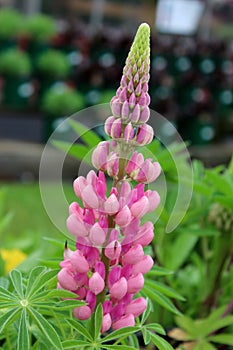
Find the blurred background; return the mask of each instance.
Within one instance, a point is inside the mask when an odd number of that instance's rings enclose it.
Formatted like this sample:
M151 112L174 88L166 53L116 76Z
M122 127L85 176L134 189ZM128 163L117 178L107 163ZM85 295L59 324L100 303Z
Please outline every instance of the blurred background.
M228 161L232 152L233 136L233 0L149 0L145 1L63 0L54 1L36 0L0 0L0 176L7 180L25 175L34 177L38 175L34 169L41 151L41 144L45 143L51 133L64 117L86 107L100 103L108 103L119 83L125 59L137 27L144 20L150 24L152 31L151 77L150 90L152 101L150 107L163 115L175 125L183 138L189 142L191 155L202 160L208 165L214 165ZM18 159L21 148L23 159L30 150L32 167L28 163L28 170L19 165L12 164L3 157L7 154Z
M65 238L50 220L42 204L38 182L39 166L44 146L52 132L67 116L93 105L109 102L119 85L125 60L137 28L141 22L148 22L151 27L151 76L149 89L151 96L151 108L161 114L173 124L187 144L193 162L194 182L192 201L182 222L171 235L164 234L167 223L173 211L180 186L189 193L192 181L186 157L180 153L182 145L173 144L167 150L156 139L150 146L162 167L168 190L163 212L156 224L156 236L149 252L153 257L156 264L177 272L165 278L165 283L182 292L186 299L186 303L177 302L175 307L195 319L208 315L212 306L229 304L233 294L233 254L230 236L233 230L233 160L229 166L233 148L233 0L55 0L0 0L0 277L22 262L19 268L27 272L38 263L57 268L62 256ZM77 175L77 159L69 157L63 166L63 188L68 203L64 215L68 215L68 204L75 200L71 182ZM161 322L168 328L175 324L170 314L164 312L165 299L157 295L153 286L150 297L155 299L155 321ZM74 145L73 152L79 160L102 138L100 129L97 135L90 132L86 135L85 143ZM47 194L56 203L56 184ZM50 168L59 151L54 148L50 158ZM162 138L171 137L171 129L166 128ZM177 168L182 169L181 181L177 176ZM167 310L174 312L168 299ZM54 239L60 239L60 244L54 244ZM163 190L156 181L158 192ZM165 295L174 297L170 290ZM59 144L63 149L67 149L67 145ZM75 130L82 129L76 123ZM61 130L65 138L66 128ZM49 262L50 256L57 259ZM206 288L207 280L211 286ZM90 121L86 120L87 127Z

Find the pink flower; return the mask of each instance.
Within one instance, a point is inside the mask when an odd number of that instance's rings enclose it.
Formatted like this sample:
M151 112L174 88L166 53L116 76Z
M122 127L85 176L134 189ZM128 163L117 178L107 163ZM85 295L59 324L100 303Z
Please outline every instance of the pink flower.
M154 211L160 203L160 198L159 194L155 191L154 191L149 190L145 192L145 196L148 198L149 202L149 211Z
M106 246L104 253L107 258L111 260L114 260L119 258L121 251L121 247L120 243L116 240L114 241L113 241Z
M146 300L142 297L141 297L134 300L129 304L126 306L126 310L125 311L126 315L129 314L133 314L135 318L142 314L145 310L147 306L147 304Z
M86 187L88 183L86 179L82 176L79 177L75 180L73 185L74 191L78 198L81 198L81 193L85 187Z
M73 312L74 316L74 317L78 318L80 320L86 320L90 318L91 314L92 313L90 308L87 306L80 306L82 307L74 308Z
M123 298L127 292L127 282L125 278L123 276L120 280L113 284L113 285L110 289L110 293L111 297L112 297L119 300Z
M121 267L119 266L114 266L109 273L108 278L108 288L110 289L114 283L115 284L118 280L119 282L119 280L121 276Z
M145 124L138 126L138 130L136 138L136 142L138 146L143 146L149 144L153 139L154 133L153 129L150 125L146 124Z
M89 185L88 185L82 190L81 195L82 199L85 204L86 207L90 208L97 209L99 205L99 201L97 196L93 188L93 186Z
M140 244L136 244L123 256L122 261L123 265L131 264L135 264L141 261L144 255L144 252L142 247Z
M123 227L127 226L130 222L132 217L131 212L128 206L126 204L117 214L115 218L115 223L122 227Z
M142 225L138 231L138 232L134 237L134 244L139 244L143 246L144 247L151 243L154 237L154 227L152 223L151 222L147 222L143 225Z
M135 319L133 314L129 314L124 316L123 316L117 321L112 324L112 328L115 330L131 326L134 326L135 324Z
M146 309L146 300L141 297L133 300L134 295L140 291L144 284L144 274L150 270L153 265L153 259L148 255L144 256L143 248L151 242L154 236L154 227L151 222L141 223L142 216L153 211L160 204L160 197L156 191L145 190L145 184L152 182L159 176L161 169L159 164L150 159L144 159L143 155L135 151L136 147L149 144L153 139L154 134L151 126L146 123L150 115L149 105L151 100L148 92L149 70L149 28L146 24L142 24L139 29L125 65L120 85L110 103L113 115L108 118L105 123L105 132L113 140L100 142L92 153L92 163L98 171L98 175L91 169L86 177L80 176L74 181L74 192L82 203L73 202L69 208L69 216L67 220L68 230L76 237L76 250L72 251L66 245L64 253L64 260L60 263L61 269L58 275L58 288L63 288L74 292L76 300L82 300L87 304L73 310L74 316L80 320L85 320L90 318L100 300L103 301L103 318L101 332L107 332L110 328L117 329L135 325L135 319ZM114 180L110 193L107 188L107 180L104 172ZM139 183L131 189L130 183L133 179Z
M102 292L105 286L105 283L103 279L98 272L95 272L89 280L89 287L92 292L96 295L97 295Z
M96 169L100 169L105 170L106 167L107 157L108 156L110 147L109 142L104 141L100 143L99 143L97 147L95 149L92 154L92 163Z
M67 227L68 229L74 236L79 237L85 237L88 233L88 231L84 223L79 218L76 214L71 214L68 218L66 224L67 222Z
M111 326L112 322L111 317L109 313L108 313L104 315L103 318L102 322L101 333L106 333L104 332L108 331Z
M144 196L141 198L133 204L130 208L131 214L135 217L140 218L144 216L148 211L149 202L147 197L145 196Z
M114 321L118 320L124 315L126 306L124 305L126 304L120 301L112 308L111 313L111 317L113 322L116 322Z
M104 206L105 212L110 215L113 215L117 213L119 209L119 202L115 194L111 194L109 198L105 201Z
M109 117L106 119L104 126L105 128L105 133L109 136L111 135L111 131L112 125L115 120L115 117L113 116Z
M127 292L131 294L135 294L139 292L142 288L144 284L144 278L142 274L140 273L137 274L129 278L128 283L128 287Z
M72 291L74 291L78 289L78 284L75 279L73 275L72 271L71 271L67 268L62 268L60 272L59 270L58 277L58 281L62 288Z
M147 255L143 257L141 261L140 261L134 265L133 264L132 274L136 274L140 273L145 274L151 269L154 263L152 258L148 255Z
M77 250L71 255L70 260L70 261L75 271L82 273L88 272L90 267L86 259L83 255L79 250Z
M121 138L122 130L122 124L121 119L115 119L115 120L112 125L111 130L111 136L113 139L117 139Z
M102 246L105 241L106 235L105 231L103 229L99 224L100 223L95 223L91 228L89 237L91 241L94 245L101 246Z

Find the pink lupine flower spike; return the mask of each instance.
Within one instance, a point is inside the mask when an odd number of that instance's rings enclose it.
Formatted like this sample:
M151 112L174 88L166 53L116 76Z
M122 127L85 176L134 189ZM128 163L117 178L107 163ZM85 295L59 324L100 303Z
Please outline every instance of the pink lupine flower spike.
M151 126L146 123L150 117L148 86L150 62L150 30L148 25L144 23L139 28L126 61L120 85L110 103L112 114L105 122L105 132L112 139L98 143L92 154L92 164L99 172L90 171L86 177L80 176L74 182L74 189L76 196L81 200L82 206L75 202L70 205L67 223L68 230L76 238L76 250L72 251L66 247L64 254L64 259L60 264L61 270L58 274L58 286L71 291L77 294L77 299L85 301L85 305L74 309L73 313L76 318L83 320L90 318L98 304L102 302L103 312L102 333L107 332L110 328L115 329L135 325L135 318L142 314L146 307L146 300L142 297L134 297L144 286L144 275L153 267L153 261L150 256L144 254L144 247L150 244L154 236L154 228L152 222L141 223L143 216L155 210L161 199L156 191L145 190L145 184L155 181L162 169L158 163L144 157L136 148L149 144L153 139L154 134ZM107 190L106 174L113 178L113 185L109 193ZM138 182L135 187L131 187L131 180Z

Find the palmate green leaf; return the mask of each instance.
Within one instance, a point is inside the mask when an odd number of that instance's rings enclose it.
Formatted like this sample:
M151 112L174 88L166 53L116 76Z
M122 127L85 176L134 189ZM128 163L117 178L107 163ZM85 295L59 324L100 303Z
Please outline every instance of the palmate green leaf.
M3 301L0 301L0 309L7 309L17 307L19 307L19 301L12 301L7 300Z
M35 349L51 350L51 348L54 349L54 347L51 347L51 343L48 340L44 335L40 329L35 322L30 325L30 330L31 336L32 334L34 338L37 339L38 343L38 348Z
M182 315L183 316L177 316L175 319L176 322L179 327L187 332L190 336L194 336L195 339L195 322L190 318L186 316Z
M38 293L41 289L47 285L55 278L57 278L58 269L54 269L56 270L51 270L44 272L43 272L36 277L33 284L30 283L30 285L28 284L25 297L29 300L34 293Z
M14 294L10 292L6 289L2 287L0 287L0 301L8 300L17 301L19 300Z
M233 335L231 334L226 334L222 333L222 334L215 335L210 337L208 337L208 341L212 341L213 342L222 344L226 345L230 345L233 346Z
M146 324L144 327L150 330L154 330L153 331L162 335L166 335L166 333L162 326L160 324L154 323L149 323L151 324Z
M146 285L153 288L154 289L169 297L183 301L185 301L185 298L180 294L174 290L170 287L164 284L157 281L153 281L148 279L149 278L145 278L145 285Z
M193 350L197 349L195 350L217 350L216 347L213 346L213 345L206 341L202 341L201 343L196 344L194 348L193 349Z
M213 323L212 319L210 322L208 319L202 320L202 321L199 328L199 334L206 336L211 333L221 328L229 326L233 324L233 316L230 316L230 315L217 320L216 319Z
M67 319L66 321L80 334L86 339L88 339L91 343L93 340L92 336L84 326L76 320L72 319Z
M19 326L18 333L17 350L29 350L31 349L30 345L28 328L27 325L26 312L25 308L24 308L21 313L20 323Z
M140 329L140 327L135 326L133 327L127 327L114 331L101 340L102 343L111 341L117 339L118 339L129 336L131 334L133 334L139 331Z
M165 308L173 313L177 315L180 315L181 313L179 311L168 298L159 292L154 290L151 288L145 285L144 284L143 291L149 298Z
M51 345L54 347L56 348L54 349L62 350L62 345L59 337L55 330L47 320L39 313L33 308L29 307L28 310L28 311L30 315L38 326L43 334Z
M73 349L71 350L80 348L82 349L86 347L90 347L90 343L85 341L79 340L67 340L63 342L62 343L63 349Z
M39 263L42 264L48 268L55 269L59 268L59 265L61 261L61 259L56 258L52 258L50 259L38 259Z
M64 298L77 298L77 294L74 293L70 291L61 289L55 289L47 292L46 290L46 294L48 298L59 298L57 299Z
M94 322L95 326L94 335L94 340L95 340L99 339L101 327L102 326L103 312L102 306L101 303L99 303L96 309L95 313Z
M159 350L174 350L173 348L169 343L159 336L155 334L151 333L151 340L156 346Z
M169 275L174 274L174 272L165 268L159 266L155 266L145 275L148 276L154 276L152 277L157 276L165 276Z
M31 271L28 279L27 286L25 295L27 298L31 290L34 286L34 282L35 283L37 279L39 279L43 272L44 273L46 270L47 269L43 266L37 266L31 270Z
M33 303L40 301L51 299L71 298L77 298L77 294L75 294L70 291L68 291L60 289L54 289L49 291L47 290L40 292L33 296Z
M54 309L61 310L65 310L72 309L77 307L84 306L85 304L85 302L78 300L64 300L62 301L61 301L54 306L56 308Z
M102 346L101 344L101 349L105 349L114 350L118 349L127 350L135 350L135 347L127 345L118 345L120 344L114 345L107 345L103 344Z
M210 323L219 319L220 319L223 314L227 308L228 305L224 305L212 311L210 315L209 315L207 319Z
M78 122L71 119L70 121L69 119L69 123L75 132L80 136L81 140L89 146L89 147L94 148L98 143L102 141L102 139L92 130L91 130L85 126L81 123Z
M0 317L0 334L1 334L5 327L12 323L13 322L17 319L21 311L21 309L17 307L12 309L12 308L5 313Z
M38 309L38 308L46 310L42 312L45 314L47 314L48 311L48 314L50 314L50 311L53 309L57 309L56 306L56 305L55 301L47 301L43 302L43 301L41 302L34 302L32 303L31 301L30 305L34 308ZM47 312L46 311L47 309Z
M128 338L129 340L129 344L135 348L135 349L139 349L139 344L137 336L135 334L131 334L131 336L130 334Z
M143 325L149 316L152 310L151 303L151 302L147 297L147 307L145 311L143 312L141 320L141 325Z
M16 292L20 298L24 299L24 294L22 280L22 276L21 272L15 269L11 271L9 275L12 283Z
M0 286L6 289L8 289L9 285L9 280L7 278L1 277L0 278Z
M144 326L141 331L142 331L143 338L145 345L148 345L150 343L151 339L151 335L149 334L151 334Z

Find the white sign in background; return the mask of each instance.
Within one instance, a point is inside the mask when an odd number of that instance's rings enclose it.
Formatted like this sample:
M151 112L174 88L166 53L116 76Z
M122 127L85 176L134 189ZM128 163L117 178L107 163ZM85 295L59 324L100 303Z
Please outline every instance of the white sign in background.
M190 35L195 33L198 27L201 18L204 12L205 6L203 2L198 0L159 0L157 8L156 17L156 26L159 32L171 34Z

